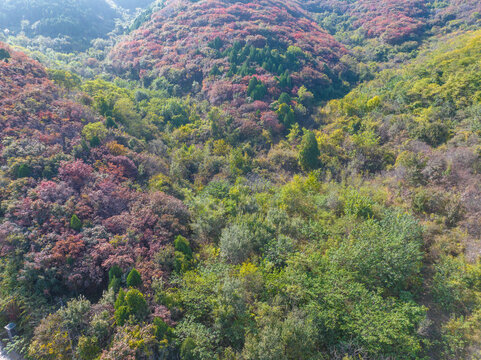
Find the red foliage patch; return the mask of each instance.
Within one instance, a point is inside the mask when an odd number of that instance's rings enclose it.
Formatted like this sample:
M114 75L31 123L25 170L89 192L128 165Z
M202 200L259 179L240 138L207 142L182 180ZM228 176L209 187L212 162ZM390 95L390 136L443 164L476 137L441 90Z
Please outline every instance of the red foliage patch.
M378 37L382 38L385 42L393 44L402 42L418 34L422 29L426 23L426 19L428 12L425 6L425 1L419 0L360 0L356 1L338 0L310 0L305 5L308 9L318 12L330 11L340 14L348 14L352 19L352 26L354 29L361 28L367 37L371 38Z
M132 182L137 181L139 164L147 159L126 149L125 155L112 155L105 146L113 138L108 138L96 148L85 149L81 144L81 135L84 124L100 120L88 108L62 97L61 92L47 77L47 73L41 65L4 45L0 46L12 55L8 62L0 60L0 162L7 170L4 179L9 183L0 192L0 203L7 204L0 227L0 254L5 257L22 255L24 259L17 279L36 283L45 294L51 296L72 292L97 293L104 288L108 270L116 264L125 269L134 266L147 273L143 277L161 277L165 272L161 265L152 263L153 256L179 234L188 235L189 212L181 201L162 193L147 194L132 187Z

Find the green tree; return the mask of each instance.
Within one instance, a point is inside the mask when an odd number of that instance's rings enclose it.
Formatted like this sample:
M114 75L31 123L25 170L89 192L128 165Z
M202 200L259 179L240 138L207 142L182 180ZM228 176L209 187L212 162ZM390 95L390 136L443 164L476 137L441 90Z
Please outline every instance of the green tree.
M283 92L279 97L278 102L280 104L290 104L291 102L291 98L288 93Z
M113 289L113 290L116 294L117 292L120 288L121 284L121 279L116 277L113 277L109 283L109 289Z
M216 50L220 50L222 48L223 44L223 42L221 38L217 36L213 41L209 42L208 46Z
M89 142L91 146L98 146L106 137L108 133L108 131L104 124L101 122L97 122L93 123L90 123L84 126L83 131L82 129L82 134L85 139L85 140Z
M280 76L275 78L278 82L280 88L285 89L291 89L292 87L292 79L289 74L287 70Z
M317 169L320 167L320 152L317 140L313 132L309 131L304 134L301 142L298 160L301 167L304 171L309 171Z
M143 320L148 314L148 306L144 296L139 290L135 289L130 289L125 296L125 302L127 305L131 314L135 316L139 321Z
M171 327L168 326L168 324L158 317L155 317L153 323L155 327L155 335L158 340L169 339L173 337L174 335Z
M123 326L126 320L133 316L136 320L140 321L144 320L148 313L148 306L144 296L139 290L135 289L130 289L126 294L122 288L118 295L114 306L115 308L115 312L114 316L117 324Z
M339 248L332 252L332 260L337 264L355 273L357 278L371 289L378 288L383 288L392 294L397 294L401 291L407 291L410 284L415 283L421 269L422 254L421 250L422 236L421 228L411 216L395 212L388 212L381 221L370 219L357 226Z
M116 101L113 109L113 113L116 120L117 120L125 126L130 130L136 131L138 134L137 128L141 120L140 116L136 111L135 105L132 100L126 97L122 97Z
M5 49L0 49L0 61L3 61L8 62L10 58L11 57L9 52Z
M49 69L48 72L49 78L54 81L58 85L64 87L68 91L81 85L81 79L77 75L72 73L68 71L62 70Z
M123 273L121 268L117 265L113 265L110 269L108 274L109 278L109 282L113 280L113 278L117 278L119 279L121 278Z
M218 76L222 74L222 73L219 68L217 64L214 64L214 65L209 73L209 75L214 76Z
M184 360L195 360L196 358L194 352L196 346L194 341L191 337L187 337L182 343L180 348L181 358Z
M80 231L82 227L83 223L82 222L78 217L76 214L73 214L70 220L70 226L73 230L78 231Z
M308 106L312 105L312 104L314 97L313 93L307 90L308 89L304 86L301 86L298 91L298 97L300 102L306 106Z
M132 287L138 287L142 285L142 281L140 273L134 268L133 268L128 275L126 280L127 286Z
M23 163L19 165L16 171L16 177L19 178L25 178L30 176L32 171L31 172L31 167L27 164L25 163Z
M234 264L239 264L246 260L253 250L253 243L254 241L253 236L247 225L243 224L234 224L223 230L220 240L220 244L221 257L228 262Z
M116 310L122 306L126 305L125 304L125 292L122 288L120 289L115 302L114 305L114 307Z
M279 105L277 110L276 112L280 121L286 128L290 128L295 122L295 115L294 111L290 105L284 102L279 101Z
M360 192L354 189L349 190L345 195L344 208L344 213L347 215L353 215L357 217L361 217L366 219L372 217L373 213L373 203L372 199L359 193Z
M179 272L183 272L189 269L191 265L192 257L192 250L190 246L189 241L185 238L180 235L175 238L174 244L175 252L174 267L175 271Z
M175 250L180 252L184 254L191 259L192 255L192 249L191 249L189 241L184 237L180 235L179 234L174 241L174 246Z
M97 343L97 339L94 337L81 336L78 341L77 349L77 353L78 357L82 360L93 360L97 357L101 350Z
M252 77L249 82L247 91L247 95L253 99L254 100L261 100L265 97L267 93L267 89L266 85L259 81L257 77Z
M128 319L131 313L128 307L124 305L123 306L119 306L115 311L114 316L116 324L120 326L123 326Z

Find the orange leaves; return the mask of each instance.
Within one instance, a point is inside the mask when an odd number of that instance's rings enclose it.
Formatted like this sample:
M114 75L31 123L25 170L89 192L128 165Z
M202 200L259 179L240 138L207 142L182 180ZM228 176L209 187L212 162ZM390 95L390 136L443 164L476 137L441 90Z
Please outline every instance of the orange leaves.
M55 262L62 263L70 260L68 259L74 259L78 257L82 252L85 246L84 242L81 235L72 235L65 238L62 238L56 242L54 246L51 251L51 257Z

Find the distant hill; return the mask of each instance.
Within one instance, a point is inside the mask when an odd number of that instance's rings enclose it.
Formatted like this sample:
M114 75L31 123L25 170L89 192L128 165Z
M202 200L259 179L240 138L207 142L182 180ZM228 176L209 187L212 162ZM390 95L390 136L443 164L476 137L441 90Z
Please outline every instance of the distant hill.
M432 4L434 21L435 25L441 27L445 26L459 28L472 27L477 24L479 26L481 18L481 3L477 0L448 0L450 1L440 2L431 1Z
M121 8L129 9L144 8L151 4L154 0L115 0L114 2L119 6L123 7Z
M304 3L305 8L312 12L322 14L323 24L333 33L343 30L347 31L352 30L360 30L360 33L367 38L379 38L390 44L399 43L413 38L419 35L424 27L428 13L425 1L417 0L359 0L355 1L337 0L309 0Z
M478 0L455 0L439 1L431 0L427 1L417 0L305 0L302 4L304 8L315 16L323 27L347 45L361 45L363 39L376 39L387 44L396 45L408 41L418 39L433 29L435 33L441 28L445 30L455 28L471 26L480 20L481 4Z
M90 40L105 36L115 28L115 19L120 16L120 9L114 5L127 9L143 8L147 6L153 1L147 0L140 1L124 0L117 1L95 0L8 0L0 2L0 30L7 31L11 34L17 34L23 31L28 37L43 36L54 38L68 38L67 44L63 45L62 51L82 50L88 47Z

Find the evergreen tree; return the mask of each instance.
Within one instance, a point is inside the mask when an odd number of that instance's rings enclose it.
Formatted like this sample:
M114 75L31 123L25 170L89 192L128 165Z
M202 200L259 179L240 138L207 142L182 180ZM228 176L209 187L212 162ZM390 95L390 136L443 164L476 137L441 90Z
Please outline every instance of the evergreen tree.
M278 101L280 105L281 104L289 104L291 103L291 99L288 93L283 92L279 97Z
M82 221L78 218L76 214L73 214L70 221L70 227L74 230L79 232L82 227Z
M8 63L8 59L11 57L8 51L4 49L0 49L0 61L2 61L2 60Z
M182 252L184 254L190 259L192 258L192 249L191 249L189 241L184 237L180 235L178 236L177 236L174 242L174 246L176 251Z
M141 284L142 286L142 281L140 273L134 268L133 268L128 275L126 280L127 286L132 287L139 287Z
M265 97L267 93L267 86L257 79L257 77L252 77L254 78L251 78L248 85L247 94L250 97L254 100L261 100Z
M223 44L223 42L221 38L217 36L213 41L209 42L208 46L216 50L220 50L222 48Z
M117 265L113 265L110 269L108 274L109 276L109 282L110 282L115 278L120 279L122 276L122 272L121 268Z
M196 345L194 340L190 337L187 337L182 343L180 348L181 358L187 360L192 360L196 359L194 352Z
M17 178L25 178L30 176L31 174L31 169L29 165L24 163L25 164L22 164L17 168L16 175Z
M248 64L248 62L244 62L240 69L238 73L241 76L245 76L250 75L254 73L253 69L250 68Z
M299 163L302 169L306 171L314 170L320 168L320 159L319 161L320 154L319 147L317 141L313 132L309 131L304 134L300 145L299 158Z
M115 309L119 308L121 306L125 305L125 291L122 289L121 288L116 299L114 306Z

